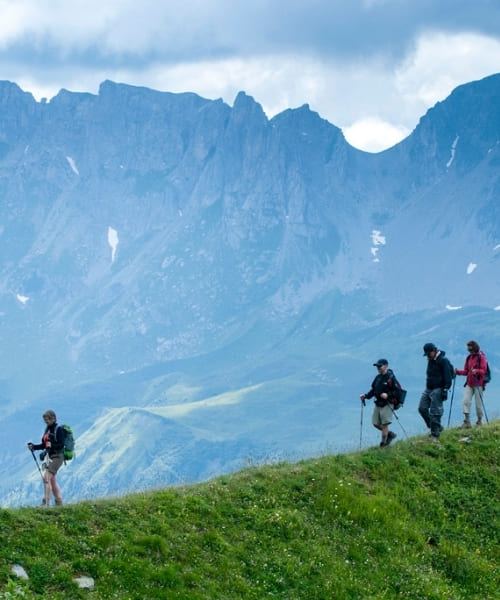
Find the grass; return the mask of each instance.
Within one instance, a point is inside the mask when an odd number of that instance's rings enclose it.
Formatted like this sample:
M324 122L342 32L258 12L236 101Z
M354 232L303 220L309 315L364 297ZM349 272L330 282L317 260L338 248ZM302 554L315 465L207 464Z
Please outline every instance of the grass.
M26 508L0 511L0 600L12 598L64 600L103 599L267 600L386 599L394 598L462 600L498 598L499 576L500 421L478 429L444 431L439 446L421 438L399 442L383 450L376 448L354 453L253 468L201 484L49 509ZM72 579L82 574L95 578L95 590L78 590ZM22 564L30 578L24 582L11 573L12 564ZM465 434L470 438L469 444L460 440Z

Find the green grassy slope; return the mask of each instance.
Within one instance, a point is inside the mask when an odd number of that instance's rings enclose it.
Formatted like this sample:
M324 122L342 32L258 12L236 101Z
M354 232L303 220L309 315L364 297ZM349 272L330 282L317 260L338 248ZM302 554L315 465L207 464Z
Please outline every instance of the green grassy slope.
M375 448L356 453L248 469L204 484L49 509L0 510L0 598L93 599L150 599L222 600L279 598L284 600L371 599L400 598L454 600L499 598L500 421L478 429L444 431L439 445L420 438L402 441L382 450ZM82 574L95 578L95 591L79 590L71 579ZM19 580L10 572L13 564L21 564L30 576L28 581Z

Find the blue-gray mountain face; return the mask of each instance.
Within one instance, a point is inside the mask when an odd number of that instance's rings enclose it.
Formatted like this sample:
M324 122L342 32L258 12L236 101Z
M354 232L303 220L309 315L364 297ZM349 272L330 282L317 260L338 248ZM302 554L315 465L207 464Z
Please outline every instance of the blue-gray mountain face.
M0 420L6 451L0 476L0 500L5 506L36 502L41 492L41 479L25 444L42 436L42 411L54 407L61 422L71 423L77 436L77 458L59 474L66 501L205 479L254 462L297 458L379 442L367 410L362 430L359 394L368 390L377 357L387 357L409 394L399 416L409 434L423 429L415 408L424 382L423 342L432 341L444 348L456 366L463 366L466 340L477 339L490 358L494 377L485 397L489 417L498 417L500 282L500 74L460 87L429 111L406 140L381 154L368 154L350 147L339 130L305 106L268 119L254 100L240 92L233 107L190 94L169 94L105 81L96 95L60 92L52 101L39 103L13 83L0 82L0 394L3 408ZM463 377L457 379L451 423L460 420Z

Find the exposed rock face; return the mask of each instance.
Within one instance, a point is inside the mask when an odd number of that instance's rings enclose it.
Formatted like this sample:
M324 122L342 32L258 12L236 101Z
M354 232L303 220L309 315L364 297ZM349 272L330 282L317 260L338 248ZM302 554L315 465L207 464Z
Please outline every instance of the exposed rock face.
M13 83L0 82L0 247L1 383L7 444L18 442L19 409L25 410L29 436L39 428L40 404L58 405L82 437L94 428L103 408L152 407L197 403L240 389L241 397L231 405L245 405L227 428L221 425L222 414L212 407L208 420L198 411L170 410L134 417L177 440L175 465L164 458L168 441L151 440L156 458L136 451L132 469L143 470L148 460L155 465L136 485L157 484L159 472L177 472L165 481L199 479L241 463L243 457L316 450L340 424L324 418L325 406L311 411L296 431L304 403L350 394L360 361L377 359L380 345L389 343L392 356L404 361L421 343L420 336L437 325L428 317L442 311L443 341L463 351L463 336L470 337L462 310L481 310L473 331L486 343L494 337L495 308L500 304L500 203L500 75L462 86L424 115L409 139L376 156L355 150L345 142L341 131L304 106L268 120L257 101L240 92L232 107L191 94L171 94L104 81L97 95L61 92L48 103L39 103ZM294 432L285 444L279 420L269 427L251 414L262 400L261 417L274 401ZM106 485L107 470L91 487L101 493L127 487L127 477ZM76 473L83 463L75 468L74 496L82 485ZM343 360L342 374L330 370Z

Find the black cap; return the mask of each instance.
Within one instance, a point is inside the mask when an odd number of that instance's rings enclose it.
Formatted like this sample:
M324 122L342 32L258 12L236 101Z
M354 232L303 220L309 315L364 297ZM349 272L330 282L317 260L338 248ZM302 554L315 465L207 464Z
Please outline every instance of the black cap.
M426 356L432 351L437 351L437 347L432 343L427 343L423 346L424 356Z
M378 367L385 365L388 365L388 361L386 359L382 358L380 360L379 358L377 362L372 365Z

